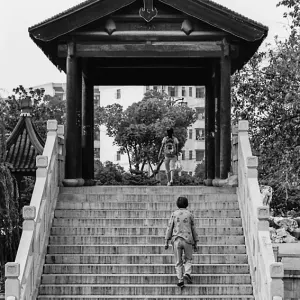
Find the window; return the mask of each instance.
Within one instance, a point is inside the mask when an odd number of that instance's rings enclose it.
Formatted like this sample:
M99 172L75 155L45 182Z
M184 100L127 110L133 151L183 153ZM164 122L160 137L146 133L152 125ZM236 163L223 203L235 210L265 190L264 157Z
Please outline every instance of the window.
M186 92L185 87L182 87L182 96L185 97L186 96Z
M203 140L205 139L204 134L204 129L196 128L195 130L196 136L196 140Z
M185 160L185 150L182 150L182 160Z
M116 160L119 161L121 160L121 155L120 151L117 151Z
M205 91L204 87L197 87L196 90L196 98L204 98Z
M146 92L150 90L150 86L146 86Z
M100 105L100 95L95 95L94 98L94 105L95 107L99 107Z
M189 129L189 139L192 139L192 135L193 131L192 129Z
M166 87L167 86L162 86L161 90L162 88L161 92L162 90L162 93L165 93Z
M191 150L189 150L189 160L192 160L193 158L193 151Z
M189 97L192 97L193 95L193 87L189 87Z
M205 113L205 108L203 107L197 107L196 106L195 111L196 109L197 119L200 120L204 119Z
M156 91L158 90L158 86L153 86L153 90Z
M94 159L100 160L100 148L94 148Z
M195 150L196 152L196 161L202 161L204 158L204 150Z
M121 99L121 89L117 89L116 92L116 96L115 94L116 98L117 99Z
M173 86L169 86L168 88L168 92L169 96L173 97L177 97L178 95L178 87Z
M94 140L99 141L100 141L100 131L98 127L96 127L94 133Z

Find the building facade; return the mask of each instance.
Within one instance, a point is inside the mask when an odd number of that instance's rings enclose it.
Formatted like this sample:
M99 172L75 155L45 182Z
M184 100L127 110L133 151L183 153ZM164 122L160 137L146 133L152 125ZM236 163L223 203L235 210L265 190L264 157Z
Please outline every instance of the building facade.
M154 90L166 93L175 100L181 101L190 107L196 110L197 114L197 119L195 123L187 129L187 140L179 157L181 161L184 170L190 174L194 173L197 164L203 164L205 156L205 86L94 86L94 104L95 108L101 105L104 107L111 104L116 103L120 104L125 109L135 102L142 100L144 93L150 90ZM121 154L117 146L113 144L114 138L107 136L106 127L102 125L95 128L94 149L94 158L103 162L110 161L121 166L127 171L129 167L128 159L126 154ZM60 97L63 101L66 99L66 83L46 83L32 88L43 88L47 95Z

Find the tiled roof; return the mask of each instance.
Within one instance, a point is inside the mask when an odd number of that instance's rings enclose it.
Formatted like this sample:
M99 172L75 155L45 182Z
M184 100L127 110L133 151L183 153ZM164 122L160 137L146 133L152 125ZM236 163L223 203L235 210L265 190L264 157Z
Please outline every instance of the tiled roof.
M37 24L30 27L29 26L29 31L35 28L48 23L55 20L59 19L61 17L67 16L67 15L75 12L76 11L93 4L99 1L104 1L102 0L87 0L80 3L70 8L49 18Z
M56 20L62 17L64 17L75 12L95 3L104 0L86 0L79 4L70 8L43 21L37 24L30 27L29 30L30 31L35 28ZM225 12L230 14L234 17L239 18L237 19L242 19L253 24L261 27L265 29L269 28L262 24L244 16L226 7L211 0L194 0L195 2L199 2L201 3L206 2L210 5Z
M28 175L34 173L36 170L36 156L42 154L44 145L44 142L37 131L30 117L25 116L21 116L14 130L10 136L7 141L7 146L6 157L5 161L11 165L11 169L13 173L22 173L22 175Z

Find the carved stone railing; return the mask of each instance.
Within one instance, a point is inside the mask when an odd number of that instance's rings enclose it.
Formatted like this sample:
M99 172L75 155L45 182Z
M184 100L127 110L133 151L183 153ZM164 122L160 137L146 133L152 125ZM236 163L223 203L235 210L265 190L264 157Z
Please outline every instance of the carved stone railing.
M238 127L238 136L233 135L233 157L234 169L237 163L238 183L237 192L242 219L251 274L254 295L256 300L282 300L284 295L283 280L284 271L282 263L276 262L273 251L269 231L269 207L263 205L258 182L257 174L258 158L252 155L248 133L248 121L240 121Z
M15 262L8 262L5 266L5 274L6 278L5 285L5 300L32 300L36 299L41 278L49 236L58 194L64 175L64 140L63 138L64 130L63 126L57 125L57 120L51 120L47 122L47 138L43 153L36 158L37 171L36 172L36 180L31 200L30 205L23 208L23 229L19 246L16 257Z

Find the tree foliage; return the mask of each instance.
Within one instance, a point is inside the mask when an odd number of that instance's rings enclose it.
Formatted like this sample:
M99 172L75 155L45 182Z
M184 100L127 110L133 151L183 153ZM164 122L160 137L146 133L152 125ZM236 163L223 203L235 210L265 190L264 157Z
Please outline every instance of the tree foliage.
M281 41L275 38L275 47L268 46L266 52L258 52L243 69L232 77L232 116L235 122L241 119L248 119L250 127L250 136L253 153L259 157L259 179L261 183L271 185L275 190L273 206L287 202L293 190L299 188L300 158L300 75L299 65L300 59L300 38L295 27L299 25L295 14L292 14L294 20L291 26L291 33L287 40ZM299 7L299 1L280 1L279 5L285 5L297 12Z
M174 127L174 135L179 139L179 151L182 148L187 138L187 127L194 123L196 118L194 110L184 105L177 105L176 102L166 95L155 91L148 91L140 102L134 103L125 110L118 104L109 105L98 109L97 114L97 123L105 125L107 129L107 133L110 137L114 137L114 143L120 147L121 153L126 153L128 157L130 166L136 170L143 170L145 164L148 163L152 166L158 164L158 154L162 139L166 134L166 129L170 127Z

